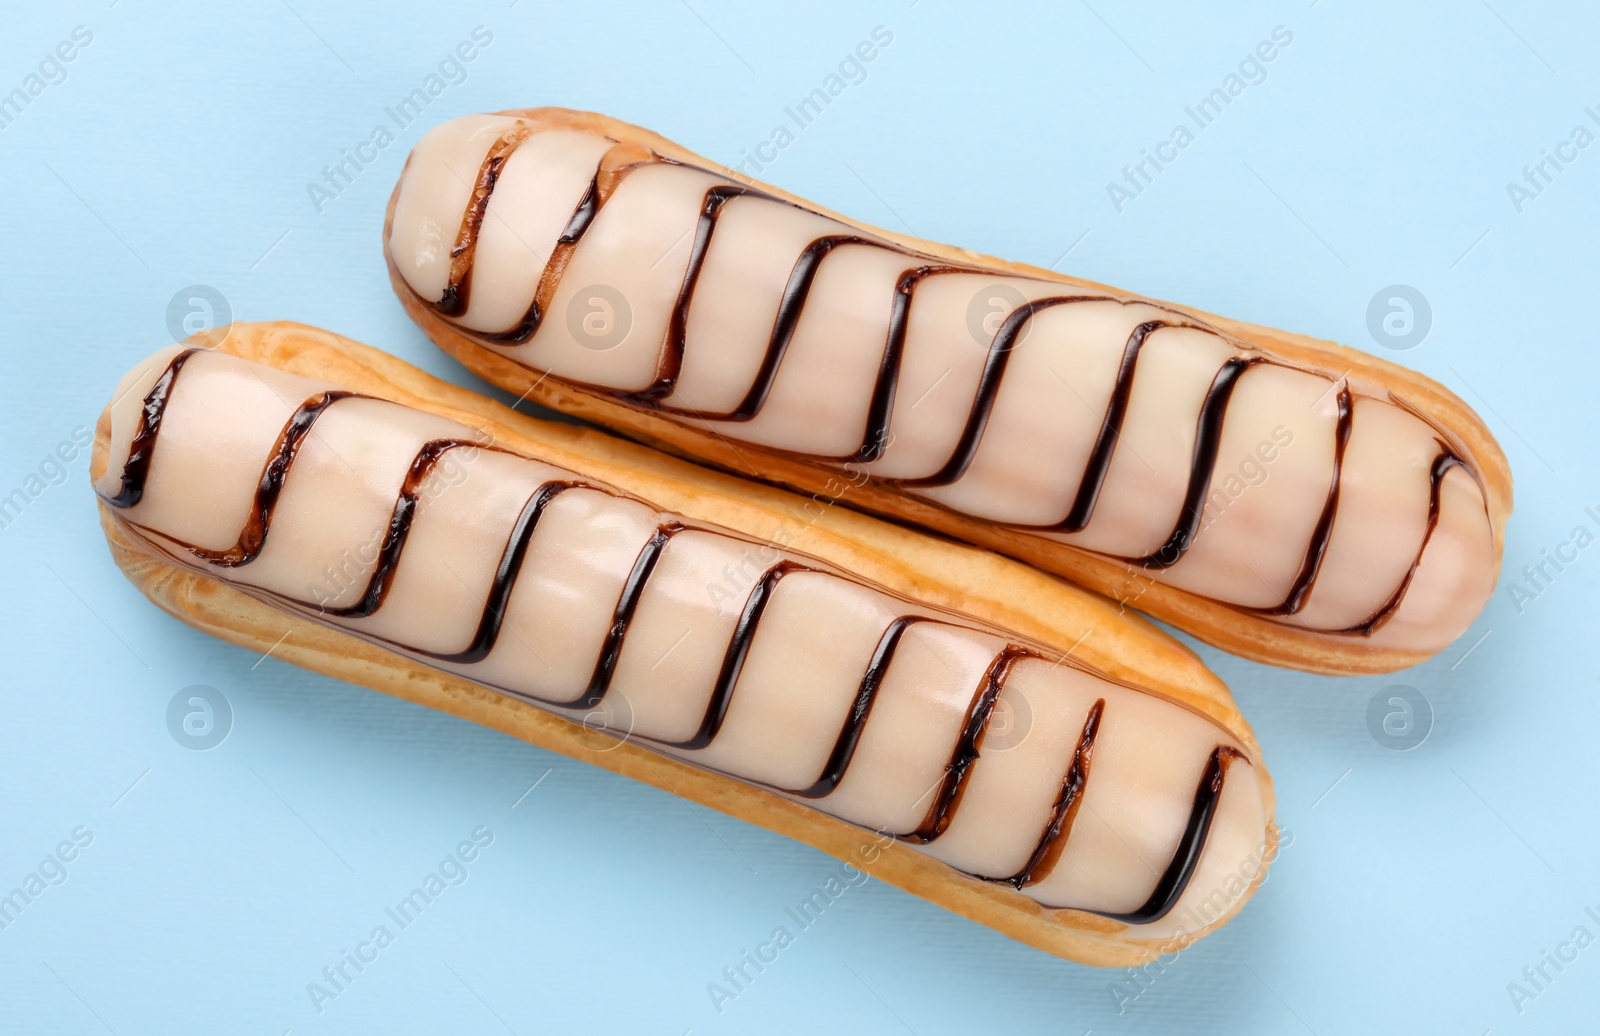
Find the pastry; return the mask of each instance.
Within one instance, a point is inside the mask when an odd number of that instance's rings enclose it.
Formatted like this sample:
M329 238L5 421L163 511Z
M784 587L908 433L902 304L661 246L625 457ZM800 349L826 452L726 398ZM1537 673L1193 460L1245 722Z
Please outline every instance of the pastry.
M1052 953L1100 965L1129 965L1171 952L1228 919L1255 888L1276 848L1272 791L1256 742L1221 684L1175 641L1108 602L1002 558L756 483L729 477L591 430L538 421L441 382L368 347L298 324L236 325L157 352L122 379L97 427L91 471L113 557L143 593L188 624L261 652L471 719L802 840L899 886Z
M1237 654L1328 674L1386 672L1427 659L1455 640L1482 610L1496 579L1512 488L1506 460L1480 418L1432 380L1357 351L864 226L719 166L643 129L595 114L539 109L460 118L429 131L413 151L393 195L383 238L393 283L408 311L434 341L500 387L726 469L813 492L845 474L864 478L849 503L999 551L1098 590Z

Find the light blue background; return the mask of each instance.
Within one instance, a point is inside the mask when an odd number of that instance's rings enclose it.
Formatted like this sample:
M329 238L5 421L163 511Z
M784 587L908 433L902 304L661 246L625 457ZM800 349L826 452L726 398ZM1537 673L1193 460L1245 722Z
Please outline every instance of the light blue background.
M1120 1015L1106 986L1122 976L1052 959L875 881L850 892L719 1016L705 988L838 865L812 849L456 719L242 652L184 627L148 605L107 560L81 459L0 535L4 691L0 695L0 891L11 887L78 824L95 836L68 874L0 935L0 1031L141 1033L850 1031L1104 1033L1571 1032L1591 1028L1600 1000L1600 947L1589 949L1518 1015L1505 987L1580 924L1600 898L1595 770L1599 549L1584 554L1520 613L1502 587L1469 635L1428 665L1390 677L1334 680L1275 670L1200 649L1235 692L1266 750L1292 843L1240 919L1187 952ZM456 380L477 384L429 346L392 298L378 248L383 205L420 122L318 214L305 190L478 24L495 38L424 119L543 103L598 109L650 127L719 160L738 162L878 24L895 36L867 72L764 173L781 186L876 223L1040 264L1062 269L1152 295L1370 348L1367 303L1386 284L1413 284L1432 302L1432 334L1400 357L1478 406L1511 456L1519 504L1505 547L1508 578L1563 540L1598 505L1593 314L1600 147L1587 150L1519 214L1505 187L1600 105L1596 16L1587 5L1320 3L1043 3L1004 11L932 0L759 9L729 3L353 5L150 3L13 5L0 48L0 91L10 91L77 24L95 40L0 137L3 202L0 496L18 486L77 425L92 424L120 373L167 340L167 300L191 283L217 287L240 319L292 318L340 330ZM470 872L318 1016L305 988L478 824L496 835ZM1105 189L1279 24L1295 37L1254 85L1118 215ZM1367 703L1395 683L1421 689L1436 711L1429 740L1406 754L1381 748L1367 732ZM235 710L231 736L209 753L181 748L165 725L168 700L197 682L221 689Z

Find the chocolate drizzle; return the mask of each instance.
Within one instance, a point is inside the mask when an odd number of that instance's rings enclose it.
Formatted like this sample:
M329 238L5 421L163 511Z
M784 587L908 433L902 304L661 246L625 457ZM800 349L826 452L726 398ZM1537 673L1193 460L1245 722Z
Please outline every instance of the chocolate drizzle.
M579 202L562 233L558 238L558 245L572 245L579 241L589 227L598 211L601 203L599 181L598 171Z
M618 143L601 158L599 167L560 235L541 272L532 300L522 319L511 328L497 332L471 332L481 338L499 345L515 345L525 342L537 332L575 248L625 173L639 165L639 149ZM460 316L468 308L470 280L479 231L503 165L526 136L515 131L500 138L485 160L452 254L451 277L441 298L432 305L444 316Z
M530 339L539 328L543 313L553 295L559 275L576 244L588 228L598 210L600 202L599 177L597 172L556 242L552 255L543 272L527 311L517 325L504 331L482 335L487 340L503 345L517 345Z
M281 431L273 452L263 467L245 525L233 545L218 550L185 543L181 545L199 560L225 568L239 567L255 561L266 541L270 524L287 473L301 445L319 417L334 403L348 398L367 398L351 392L329 391L310 398L298 406ZM173 358L146 395L141 416L121 478L122 489L116 496L105 499L108 504L126 510L142 500L159 434L161 423L180 371L192 356L204 350L188 349Z
M1072 505L1066 517L1053 529L1064 532L1079 532L1087 527L1107 475L1131 398L1134 375L1139 354L1149 335L1162 328L1178 326L1200 329L1196 325L1157 320L1141 323L1135 327L1126 344L1102 423Z
M832 793L843 778L853 757L884 676L901 639L907 629L920 619L914 616L903 616L894 620L882 635L861 681L855 700L820 776L812 786L792 793L804 798L822 798Z
M1187 888L1198 866L1221 796L1229 763L1243 756L1236 750L1227 746L1218 746L1210 756L1197 786L1189 819L1167 868L1159 877L1155 888L1145 903L1136 910L1128 913L1101 913L1105 917L1137 925L1148 924L1159 920L1171 911Z
M1343 460L1353 425L1353 401L1347 382L1342 386L1338 396L1332 475L1328 493L1323 509L1314 528L1301 569L1282 603L1267 613L1275 615L1296 615L1303 607L1319 571L1330 541L1340 493Z
M822 259L840 245L866 243L866 239L852 235L836 235L816 239L808 245L795 265L785 289L775 320L770 343L755 381L746 397L726 418L735 421L748 421L758 413L765 403L799 319Z
M1164 545L1156 551L1131 562L1152 570L1164 569L1177 563L1192 545L1201 519L1220 444L1223 422L1227 406L1238 380L1247 369L1262 361L1255 359L1232 358L1226 362L1216 376L1201 406L1188 484L1177 524Z
M592 709L600 705L609 689L621 651L621 646L648 579L671 537L684 530L685 526L675 521L660 524L639 554L619 596L611 625L607 633L586 694L578 703L585 709Z
M621 497L615 490L575 480L557 478L538 485L524 502L506 537L471 642L457 651L433 651L346 625L337 628L418 657L463 666L481 663L493 652L504 626L506 611L542 516L560 493L576 488ZM203 549L143 526L126 515L119 517L131 530L177 544L196 560L221 568L237 568L259 557L269 538L273 514L300 447L319 417L340 400L371 397L337 391L318 393L295 408L279 434L259 480L246 526L233 547L220 551ZM445 454L460 447L512 452L458 437L425 441L411 461L396 498L372 574L355 603L334 608L241 583L240 588L326 618L358 619L374 615L387 599L422 498L422 486ZM1018 661L1041 656L1031 649L1008 643L989 663L967 709L961 729L924 821L896 839L926 845L942 836L956 817L1004 684ZM560 709L589 710L601 705L609 691L633 617L659 561L674 536L693 527L669 519L660 523L641 549L623 585L587 687L575 700L553 701L479 680L484 687ZM824 571L787 558L764 570L743 603L698 730L687 740L655 744L693 752L711 746L722 729L761 619L782 579L792 573ZM894 619L880 637L829 756L813 785L784 793L810 800L826 799L845 779L880 689L907 629L927 616L904 615ZM1159 919L1181 897L1201 854L1222 788L1227 760L1243 755L1224 744L1213 751L1177 851L1144 908L1130 915L1103 915L1135 925ZM1045 880L1061 856L1082 798L1105 701L1095 702L1037 847L1022 870L1011 877L985 879L1023 888ZM200 349L175 355L150 388L122 475L120 493L101 499L121 511L138 505L148 479L163 417L183 365ZM181 563L178 556L145 536L152 546Z
M528 498L517 518L497 566L478 627L471 643L463 650L451 653L417 652L441 661L464 664L481 662L493 649L503 626L505 610L538 523L549 503L563 491L574 488L595 488L578 481L551 481L540 485Z
M731 199L749 194L761 194L752 188L732 184L710 188L704 196L684 277L669 319L666 342L654 381L645 389L627 394L627 398L643 403L657 401L671 394L679 377L685 352L687 313L721 209Z
M929 257L886 240L861 234L825 235L804 247L783 293L770 338L751 386L738 406L726 413L710 414L671 405L685 355L688 314L720 215L729 199L747 197L804 208L748 185L728 183L711 186L703 197L690 256L668 323L668 330L653 383L640 390L619 390L593 383L580 386L637 406L700 420L746 422L757 416L768 398L822 261L841 244L861 244L920 260L898 278L891 303L884 353L869 401L861 448L845 456L808 456L810 461L867 463L881 459L890 440L890 424L904 352L910 306L915 287L930 274L994 272L983 267L920 263ZM1058 304L1096 301L1169 307L1106 295L1069 295L1029 300L1010 313L990 344L972 406L951 456L933 474L880 481L891 489L912 490L948 486L961 479L973 463L1019 333L1035 313ZM1100 429L1066 516L1053 524L1009 523L1014 529L1077 534L1088 527L1110 467L1130 400L1138 353L1147 335L1162 327L1184 327L1212 335L1240 348L1240 343L1174 309L1175 319L1142 322L1130 335ZM1257 363L1286 365L1263 355L1230 359L1218 374L1201 415L1200 428L1179 521L1168 540L1150 555L1116 559L1147 570L1165 569L1179 562L1196 537L1229 394L1242 369ZM496 334L471 333L489 344L516 345L532 338L573 248L609 193L627 172L649 164L684 164L620 142L602 159L600 170L580 201L543 274L526 318L515 328ZM1350 434L1349 385L1342 390L1334 470L1328 500L1311 537L1296 579L1279 606L1238 609L1269 617L1298 614L1307 603L1327 549L1337 511L1342 455ZM491 150L462 228L479 223L498 174L495 150ZM1334 633L1371 635L1399 605L1398 597L1367 622ZM450 306L465 304L455 280L435 307L450 317ZM634 161L608 168L615 152L637 157ZM471 248L458 253L470 270Z
M1087 781L1093 750L1105 704L1105 699L1098 699L1090 709L1083 731L1062 784L1062 788L1040 840L1023 868L1010 877L995 880L1009 884L1019 890L1044 880L1053 870L1065 848L1077 811L1081 804L1083 789Z
M962 799L973 765L979 757L983 739L997 699L1014 664L1029 654L1025 649L1009 645L992 660L969 707L963 727L935 799L923 823L913 832L899 837L905 840L924 844L935 840L946 831Z
M318 419L335 403L343 399L364 398L355 393L342 391L328 391L311 398L298 407L282 430L275 451L266 464L260 477L247 523L234 546L218 552L191 546L190 550L201 560L223 567L237 567L255 561L265 543L271 520L288 471L305 439Z
M475 447L481 445L470 440L450 438L433 440L425 443L412 462L394 506L383 543L379 551L375 568L362 595L354 605L320 609L329 615L344 618L357 618L369 616L378 610L386 597L416 513L421 485L447 451L462 447Z
M130 451L121 476L121 491L106 502L118 508L130 508L140 503L148 477L150 465L166 406L180 372L189 359L203 350L191 347L177 354L157 378L143 401L140 423L130 445Z
M506 162L526 134L513 132L498 139L483 160L465 211L457 239L451 250L452 263L448 280L442 296L433 307L446 317L457 317L464 314L470 304L471 279L477 243L490 198Z
M852 458L834 458L866 463L878 460L887 448L893 407L909 323L910 309L915 286L929 276L961 271L961 267L929 265L916 268L903 273L897 281L892 301L885 346L869 404L863 444Z
M1089 301L1105 301L1103 296L1060 296L1026 302L1008 315L1001 324L989 347L978 384L973 405L951 457L937 472L927 477L897 480L900 486L908 488L924 488L950 485L961 478L971 465L994 406L1005 370L1020 332L1036 313L1058 305Z
M1397 610L1418 570L1438 522L1441 505L1442 485L1445 477L1452 468L1461 467L1470 473L1471 469L1450 447L1440 442L1441 451L1430 468L1430 483L1429 506L1421 547L1390 599L1363 622L1335 632L1369 636L1385 625Z
M759 621L779 581L794 571L813 571L794 561L782 561L765 571L744 604L725 655L705 713L697 732L687 740L665 743L672 747L696 750L709 746L721 729Z

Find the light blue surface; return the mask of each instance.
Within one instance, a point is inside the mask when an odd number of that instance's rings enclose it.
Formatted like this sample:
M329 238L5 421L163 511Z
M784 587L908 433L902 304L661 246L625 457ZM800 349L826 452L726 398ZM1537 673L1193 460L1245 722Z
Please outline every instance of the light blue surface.
M1591 1032L1600 1002L1600 946L1587 949L1517 1013L1506 987L1581 925L1600 938L1595 795L1598 549L1584 553L1520 611L1505 587L1582 523L1600 532L1593 315L1600 147L1586 148L1519 212L1506 187L1600 108L1592 7L1472 3L1044 4L1005 12L943 2L799 5L766 13L712 0L647 5L381 4L148 5L136 1L13 9L0 45L0 92L10 91L81 24L94 38L0 135L3 206L0 491L43 489L0 535L5 673L0 702L0 892L22 881L76 829L93 840L0 936L0 1031L81 1033L658 1032L852 1031L1102 1033ZM1124 977L1048 957L875 881L851 890L719 1016L705 989L839 865L811 849L488 730L223 645L159 613L121 578L103 548L81 455L61 486L48 455L96 416L121 372L167 340L167 301L188 284L214 285L239 319L291 318L334 328L464 383L478 384L430 347L392 298L378 249L383 203L422 125L478 110L545 104L602 109L737 164L879 24L894 41L761 175L825 205L914 234L1050 266L1095 280L1372 349L1367 303L1385 285L1414 285L1432 305L1432 333L1400 358L1478 406L1506 448L1519 480L1502 587L1469 635L1431 663L1394 677L1337 680L1279 671L1200 649L1232 687L1265 748L1292 843L1241 918L1184 954L1120 1014L1107 985ZM494 838L453 886L319 1014L306 989L481 824ZM480 24L494 36L466 73L319 214L307 190ZM1106 190L1279 25L1294 35L1253 84L1118 213ZM1421 690L1436 714L1429 738L1409 753L1382 748L1368 732L1368 702L1397 683ZM168 700L194 683L219 688L233 711L231 734L210 752L185 749L167 729Z

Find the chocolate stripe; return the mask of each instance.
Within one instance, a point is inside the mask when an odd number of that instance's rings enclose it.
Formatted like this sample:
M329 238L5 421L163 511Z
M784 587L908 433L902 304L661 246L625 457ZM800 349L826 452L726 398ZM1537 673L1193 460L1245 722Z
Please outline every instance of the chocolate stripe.
M908 488L929 488L949 485L960 479L971 465L993 409L1004 373L1021 330L1036 313L1059 305L1090 301L1112 301L1104 296L1055 296L1025 303L1007 316L991 343L976 391L974 402L952 455L943 467L932 475L920 478L893 480L900 486Z
M1164 327L1186 327L1200 329L1195 325L1158 320L1141 323L1135 327L1126 344L1099 433L1092 449L1071 508L1056 530L1064 532L1078 532L1087 527L1105 481L1130 401L1138 356L1150 334Z
M1237 750L1227 746L1218 746L1209 758L1196 790L1188 822L1166 870L1161 874L1151 895L1141 907L1129 913L1093 912L1105 917L1130 924L1148 924L1160 920L1176 905L1191 881L1199 863L1221 796L1228 767L1232 759L1244 758Z
M688 312L722 207L733 198L749 195L765 198L771 197L753 188L731 184L709 188L704 196L684 277L669 317L667 336L655 378L645 389L623 394L624 398L640 402L656 402L671 394L680 375L686 347L686 331Z
M613 617L587 690L579 705L590 710L601 703L610 687L623 642L645 587L662 553L672 536L684 530L685 526L676 522L667 522L659 525L638 556L620 593Z
M867 244L868 239L853 235L834 235L813 240L803 251L792 271L781 300L768 347L754 382L745 399L728 415L702 415L717 419L725 418L734 421L747 421L757 415L766 401L801 314L822 260L836 248L846 244Z
M885 346L869 405L863 444L853 458L830 458L868 463L879 459L887 448L889 440L889 429L909 323L910 308L915 287L928 276L967 271L958 266L923 266L903 273L897 281L892 300Z
M600 184L600 174L598 170L558 238L558 244L574 244L580 240L589 227L601 207Z
M472 332L487 341L501 345L518 345L530 339L539 329L572 254L602 208L628 173L643 163L613 161L631 157L637 150L628 145L616 144L602 156L595 174L558 238L536 284L534 296L519 324L504 331L492 333Z
M993 712L994 705L1015 662L1029 654L1026 649L1008 645L991 662L969 707L960 737L949 762L937 796L924 821L915 831L898 837L903 840L924 844L934 841L944 833L953 819L964 795L973 764L978 760L985 731Z
M328 391L303 402L293 413L281 431L272 454L263 468L246 523L233 546L219 550L209 549L190 544L183 544L199 560L225 568L241 567L254 561L265 546L272 518L288 472L304 440L318 419L335 403L344 399L369 398L353 392Z
M673 392L685 353L688 310L723 203L735 197L753 192L744 188L712 188L707 194L683 284L669 320L667 360L654 383L635 395L638 399L652 402L654 409L707 420L746 421L753 419L764 406L790 343L822 260L839 245L872 243L868 239L852 235L835 235L815 239L804 249L795 264L783 292L768 343L752 385L743 400L732 411L717 413L683 409L656 402Z
M747 599L736 624L733 636L727 649L703 719L696 734L684 741L663 743L671 747L700 750L710 745L717 735L723 723L758 624L777 584L784 576L797 571L813 571L796 562L782 561L765 571Z
M503 625L505 608L513 590L538 522L550 502L563 491L574 488L595 488L578 481L551 481L543 484L528 498L514 525L498 564L474 638L467 648L455 653L416 652L441 661L468 664L482 661L493 650Z
M156 534L188 551L198 560L229 569L254 561L266 544L277 503L300 446L319 417L336 401L352 398L374 398L350 392L332 391L319 394L298 406L281 431L260 477L247 522L233 547L218 551L199 547L163 534ZM425 443L412 460L393 507L376 567L357 603L339 609L269 591L262 591L285 603L337 617L357 618L369 616L382 607L413 523L421 484L445 452L462 445L509 452L463 439L437 439ZM462 652L433 652L385 639L385 643L440 661L468 664L480 661L492 651L503 624L504 612L540 517L554 496L569 488L597 488L579 481L550 481L537 488L520 511L499 560L473 640ZM146 397L140 424L122 475L123 490L115 497L102 497L117 508L130 508L141 499L160 428L179 370L197 350L191 349L176 355L158 377ZM656 557L648 545L621 595L613 625L616 651ZM684 527L670 522L656 533L664 539ZM595 672L606 671L605 650ZM584 700L593 695L592 685Z
M674 391L685 354L688 312L723 204L734 197L748 195L774 201L779 200L751 188L710 188L704 202L684 280L671 314L665 356L655 383L639 392L625 394L633 401L662 412L704 420L742 422L754 419L765 406L823 260L839 246L854 244L882 246L877 239L851 234L825 236L811 240L798 257L782 294L767 345L751 385L742 401L731 411L716 413L676 407L661 401ZM901 276L894 298L883 356L870 400L862 448L848 456L827 459L869 461L879 457L886 447L891 410L903 351L912 285L929 274L962 271L961 267L923 267Z
M535 334L540 326L544 310L554 291L554 278L549 275L552 268L559 270L565 266L565 257L588 228L599 208L599 172L596 173L552 250L552 255L535 286L535 293L526 312L518 324L504 331L486 334L478 333L484 339L502 345L516 345L525 342ZM547 289L546 280L551 282Z
M1461 467L1471 473L1470 467L1447 446L1440 442L1443 451L1438 455L1430 469L1430 485L1429 508L1425 529L1417 555L1388 601L1364 621L1354 626L1332 632L1359 634L1368 637L1386 624L1398 608L1415 576L1437 525L1441 504L1442 483L1451 468Z
M378 610L387 596L400 557L415 517L421 485L445 453L453 449L481 445L470 440L449 438L432 440L424 444L412 462L390 517L386 534L373 572L357 604L335 608L317 607L329 616L344 618L358 618L370 616Z
M515 130L496 140L482 162L451 253L452 262L449 278L441 298L433 304L437 312L448 317L456 317L465 313L470 304L471 281L478 238L490 199L505 163L527 134Z
M1105 699L1098 699L1090 709L1081 736L1062 784L1062 788L1039 842L1025 865L1015 875L997 880L1019 889L1044 881L1053 870L1064 850L1077 812L1082 802L1082 793L1088 777L1093 750L1105 704Z
M178 353L163 370L147 393L143 402L139 424L130 443L130 451L121 476L121 490L114 496L106 498L108 504L120 508L131 508L142 500L163 416L178 377L185 363L196 354L205 350L191 348Z
M1129 562L1152 570L1167 568L1177 563L1193 543L1203 512L1203 506L1215 465L1227 405L1237 382L1244 372L1261 360L1235 357L1227 361L1216 376L1203 402L1197 424L1197 432L1187 489L1177 524L1165 544L1153 553Z
M1353 426L1353 401L1347 382L1341 389L1338 397L1332 472L1327 498L1311 537L1300 571L1282 603L1278 606L1262 613L1272 615L1292 615L1301 611L1319 572L1330 541L1342 483L1342 464Z
M832 793L843 778L853 757L879 689L902 636L908 627L921 619L915 616L902 616L893 621L880 639L864 674L851 709L817 781L809 787L792 793L804 798L822 798Z

